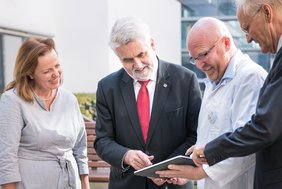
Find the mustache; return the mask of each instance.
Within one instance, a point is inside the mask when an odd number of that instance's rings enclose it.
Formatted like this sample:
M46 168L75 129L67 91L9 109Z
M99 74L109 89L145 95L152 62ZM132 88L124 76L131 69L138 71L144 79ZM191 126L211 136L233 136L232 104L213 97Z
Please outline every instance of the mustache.
M146 68L151 69L153 69L153 66L151 65L144 65L144 66L140 68L139 66L139 68L133 67L132 71L134 72L137 71L142 71Z

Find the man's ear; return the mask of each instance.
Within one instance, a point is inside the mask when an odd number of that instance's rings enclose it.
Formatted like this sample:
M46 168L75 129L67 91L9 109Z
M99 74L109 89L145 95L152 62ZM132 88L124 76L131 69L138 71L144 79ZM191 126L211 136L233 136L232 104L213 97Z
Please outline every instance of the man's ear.
M231 39L228 37L224 37L223 40L224 40L225 50L228 51L230 50L231 44Z
M155 51L156 51L156 48L154 39L150 38L152 39L150 41L152 49Z
M271 5L267 4L263 4L261 8L265 17L265 18L268 23L272 22L273 16L273 9Z

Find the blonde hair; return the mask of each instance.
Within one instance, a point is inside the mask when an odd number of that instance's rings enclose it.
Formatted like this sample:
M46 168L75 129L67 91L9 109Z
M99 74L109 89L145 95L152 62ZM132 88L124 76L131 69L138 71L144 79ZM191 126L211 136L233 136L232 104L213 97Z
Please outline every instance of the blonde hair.
M40 56L44 56L47 52L49 52L53 49L55 49L55 45L53 40L49 38L45 39L39 38L28 38L28 39L24 41L20 48L18 52L14 69L14 80L5 87L4 91L14 88L17 90L19 96L28 102L33 102L34 100L32 92L32 87L34 86L34 82L31 78L31 76L34 72L36 68L38 63L38 59Z

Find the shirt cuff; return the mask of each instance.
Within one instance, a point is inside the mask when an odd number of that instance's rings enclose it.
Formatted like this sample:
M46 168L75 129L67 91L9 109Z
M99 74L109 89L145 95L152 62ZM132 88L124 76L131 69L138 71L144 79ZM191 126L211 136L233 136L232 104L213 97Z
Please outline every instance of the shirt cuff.
M123 157L121 163L121 167L123 172L127 172L125 171L129 170L130 166L131 165L129 165L125 167L124 164L125 166L124 161L125 157L127 153L128 152L126 152Z

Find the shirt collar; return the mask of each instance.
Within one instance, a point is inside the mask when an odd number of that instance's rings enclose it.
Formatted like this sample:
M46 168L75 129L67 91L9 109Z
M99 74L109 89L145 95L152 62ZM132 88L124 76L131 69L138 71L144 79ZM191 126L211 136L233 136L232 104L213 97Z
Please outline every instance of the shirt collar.
M282 46L282 34L279 39L279 40L276 53L278 53L279 50Z
M236 71L236 67L237 63L239 63L242 58L243 56L244 58L244 54L239 50L237 50L233 57L231 59L224 74L222 78L222 80L225 79L233 79L235 75Z
M220 86L225 81L229 79L233 79L235 75L236 71L236 66L237 64L244 55L240 50L237 50L235 54L233 56L228 64L223 76L218 84L215 84L217 83L208 79L204 81L206 82L204 83L208 84L208 83L212 84L213 88L217 86Z

